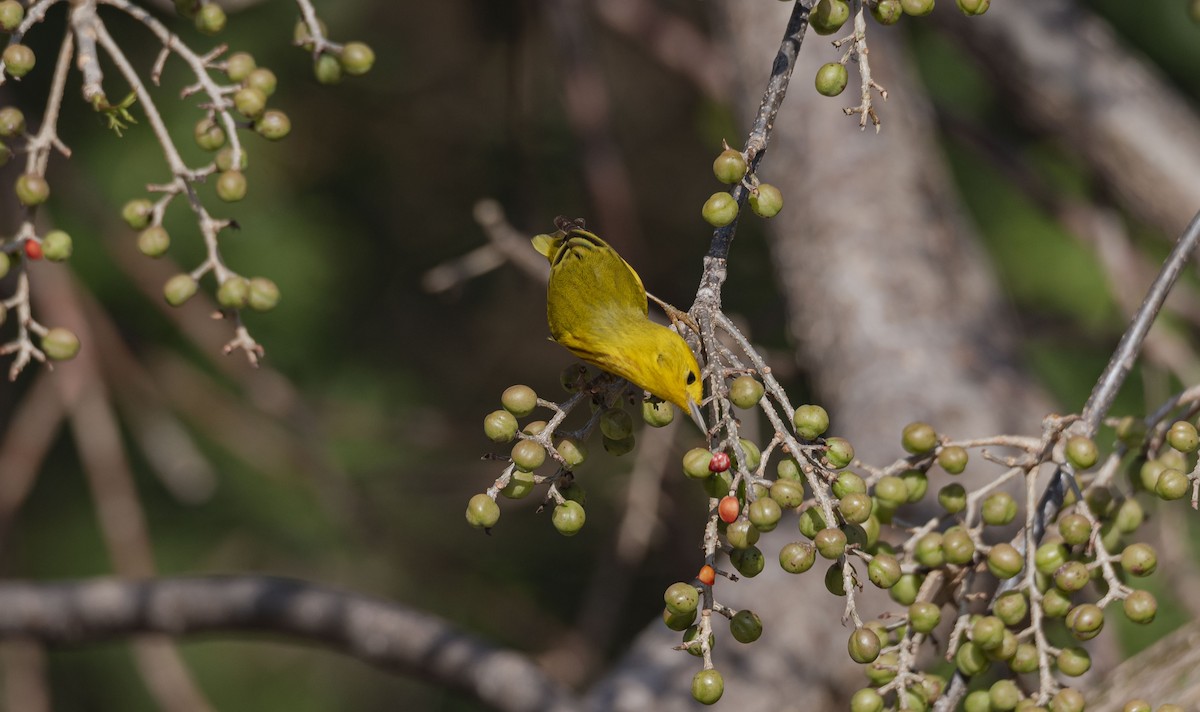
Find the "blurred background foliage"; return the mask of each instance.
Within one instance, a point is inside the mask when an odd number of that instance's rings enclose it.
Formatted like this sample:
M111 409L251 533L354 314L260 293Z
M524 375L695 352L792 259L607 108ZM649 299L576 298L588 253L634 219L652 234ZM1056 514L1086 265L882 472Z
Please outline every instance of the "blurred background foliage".
M588 525L577 538L559 538L532 501L510 502L491 537L468 528L461 517L466 501L499 473L478 426L508 384L525 383L553 399L569 355L546 339L542 284L508 265L437 296L421 290L423 273L486 242L471 207L485 196L501 201L515 227L530 234L549 229L555 215L590 216L576 136L564 116L560 62L541 2L450 0L438 2L317 2L334 40L365 40L379 57L371 74L329 88L315 84L307 54L290 45L296 7L276 0L235 12L219 41L252 53L281 79L272 103L292 117L293 135L277 144L248 137L250 190L245 202L225 207L208 192L215 214L235 216L241 229L224 237L223 252L236 270L273 277L284 293L278 310L248 317L252 332L267 349L266 370L252 374L241 358L184 335L177 320L204 323L208 311L194 304L168 316L155 297L160 271L135 252L134 233L119 220L120 205L167 175L156 145L144 122L117 139L69 88L62 134L75 156L51 163L51 219L76 237L71 268L203 455L213 486L190 500L174 495L139 448L127 405L121 408L125 439L161 574L259 572L296 576L378 595L435 613L499 643L550 656L574 628L588 587L604 580L603 552L613 544L629 461L598 454L580 473L589 491ZM598 63L612 97L610 127L632 180L638 235L613 235L593 220L590 225L628 254L653 292L678 305L688 305L709 236L698 209L715 187L708 168L722 138L740 145L742 118L654 60L641 44L588 17ZM1125 325L1095 259L960 130L946 130L943 149L1024 331L1024 356L1064 411L1078 409ZM184 640L180 648L217 710L473 709L456 695L328 653L253 634L241 639ZM0 563L7 577L53 578L112 573L74 443L64 430L41 465L34 488L5 535ZM1093 194L1092 180L1070 155L1015 122L978 68L947 37L911 18L883 32L906 32L941 121L990 138L1067 194ZM664 517L614 626L619 630L607 657L658 614L660 589L694 559L692 536L704 515L699 493L668 477ZM52 652L49 659L54 710L155 710L123 643ZM773 353L794 392L804 393L804 372L792 366L760 221L748 220L738 233L725 303ZM1089 2L1195 101L1200 44L1182 1L1143 3ZM63 19L61 6L27 38L40 57L39 71L0 94L36 122ZM189 138L199 112L177 92L188 81L178 61L171 61L157 97L188 159L202 160ZM173 204L166 224L174 238L169 258L187 269L203 257L191 212ZM112 19L114 31L144 71L159 49L134 23ZM10 428L37 374L0 387L0 426ZM658 4L709 34L707 8L695 0L661 0ZM1180 620L1164 608L1157 623L1126 642L1136 649ZM1115 412L1143 410L1142 383L1136 377ZM215 42L170 17L183 37L202 50ZM1140 244L1165 254L1165 241L1133 224ZM691 431L675 445L680 451L700 441ZM790 170L766 158L765 175ZM739 79L757 87L767 72ZM12 164L0 175L7 186L15 175ZM36 275L62 266L37 264ZM793 91L812 91L807 77Z

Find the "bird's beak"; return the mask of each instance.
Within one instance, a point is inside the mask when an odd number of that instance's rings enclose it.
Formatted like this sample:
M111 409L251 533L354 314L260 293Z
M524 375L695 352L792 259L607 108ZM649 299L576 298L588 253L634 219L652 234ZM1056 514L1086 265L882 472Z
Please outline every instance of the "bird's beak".
M702 433L707 433L707 427L703 418L699 405L694 402L689 400L688 405L690 415L694 423L698 426Z

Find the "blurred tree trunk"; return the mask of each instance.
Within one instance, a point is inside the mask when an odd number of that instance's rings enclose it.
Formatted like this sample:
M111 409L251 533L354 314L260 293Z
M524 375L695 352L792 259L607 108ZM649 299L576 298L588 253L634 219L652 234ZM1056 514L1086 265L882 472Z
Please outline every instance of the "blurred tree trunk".
M882 463L900 456L899 433L905 423L922 418L958 437L1014 432L1036 432L1048 405L1037 389L1012 363L1015 336L985 256L963 216L934 139L930 109L906 62L897 32L876 29L870 36L874 77L888 89L890 100L880 106L885 124L880 135L859 132L857 121L838 110L856 90L831 101L812 90L812 78L820 64L837 58L826 38L809 33L759 177L778 186L786 198L784 211L767 225L796 352L833 420L832 432L849 438L864 461ZM741 710L834 709L866 680L844 652L850 629L840 623L843 601L827 593L818 569L796 578L771 565L755 580L718 587L718 597L733 606L753 608L765 621L763 638L749 647L719 639L715 663L726 675L725 704ZM614 676L599 687L604 704L618 710L691 708L687 685L698 666L695 659L670 649L678 637L655 622L643 634ZM741 79L737 114L752 116L790 9L789 3L720 3L715 27L724 30ZM768 562L783 543L799 537L791 530L764 537Z

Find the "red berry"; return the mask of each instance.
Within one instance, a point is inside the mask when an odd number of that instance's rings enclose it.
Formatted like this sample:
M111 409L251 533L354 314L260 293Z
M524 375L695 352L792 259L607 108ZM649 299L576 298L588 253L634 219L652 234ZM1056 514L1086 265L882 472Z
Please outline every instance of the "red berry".
M708 467L711 472L723 472L729 469L731 463L729 454L723 451L714 452Z
M721 519L727 523L732 523L738 518L740 511L740 503L736 497L726 495L720 502L718 506L718 512Z
M715 571L713 567L707 564L702 566L697 577L703 584L711 586L715 581Z
M35 240L27 239L24 243L24 250L29 259L34 260L40 260L43 256L43 250L41 244Z

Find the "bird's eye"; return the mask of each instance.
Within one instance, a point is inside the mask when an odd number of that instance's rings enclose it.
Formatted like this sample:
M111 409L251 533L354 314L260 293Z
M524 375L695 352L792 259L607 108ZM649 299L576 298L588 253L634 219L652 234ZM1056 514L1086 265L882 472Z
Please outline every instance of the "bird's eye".
M696 382L697 378L696 373L689 371L687 375L686 382L688 386Z

